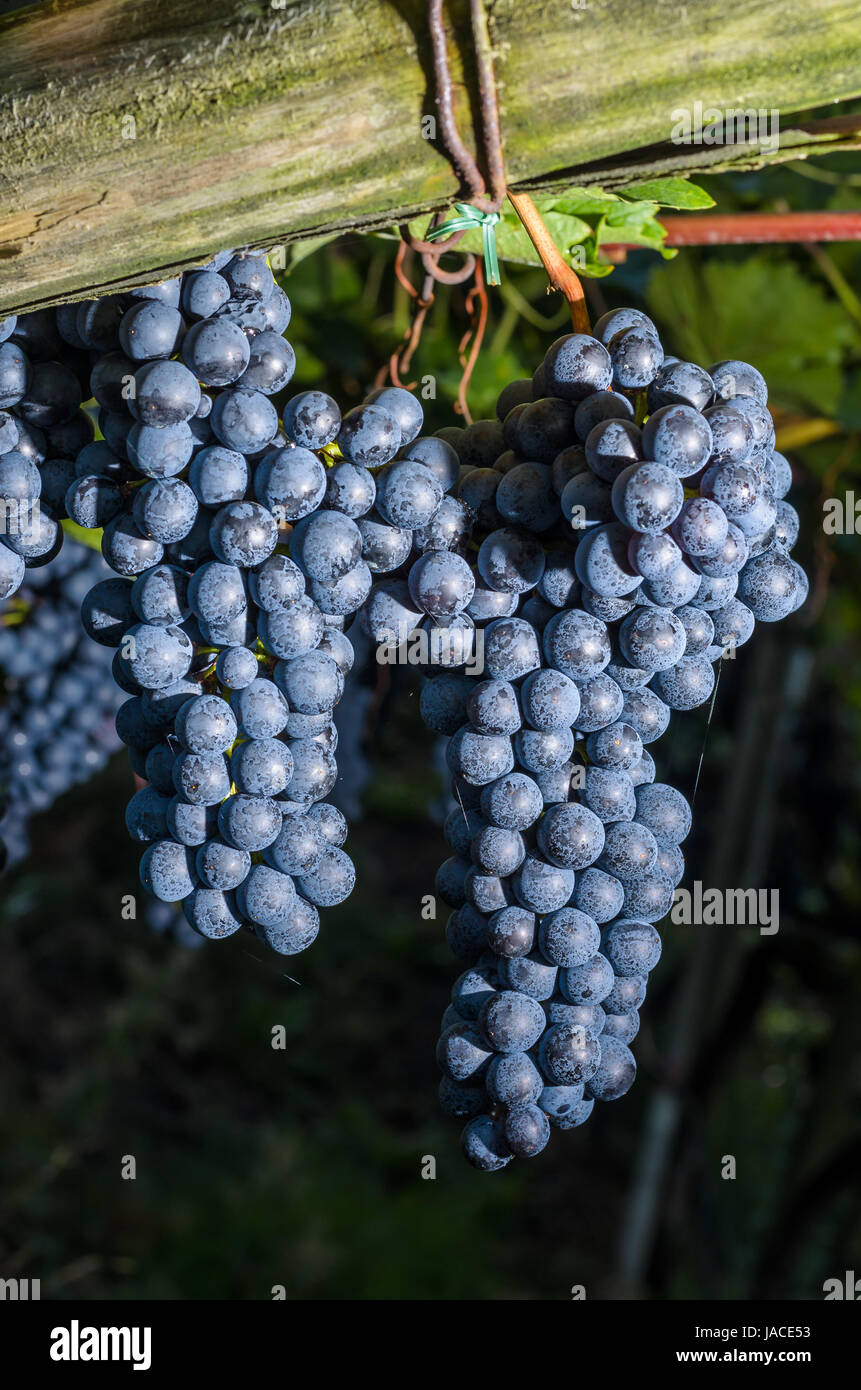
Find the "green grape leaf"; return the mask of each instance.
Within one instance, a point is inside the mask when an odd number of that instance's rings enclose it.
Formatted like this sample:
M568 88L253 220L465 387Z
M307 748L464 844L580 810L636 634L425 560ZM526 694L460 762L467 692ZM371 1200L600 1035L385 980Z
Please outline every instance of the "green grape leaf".
M665 332L666 349L705 367L720 359L735 358L751 362L766 376L772 402L829 415L837 410L843 389L843 369L850 353L859 351L859 330L811 270L807 272L774 250L752 254L741 261L721 257L697 262L691 257L682 258L671 270L656 266L651 273L646 290L646 304Z
M682 177L668 177L641 181L626 185L619 190L621 194L632 199L652 201L666 208L691 211L706 209L715 206L715 201L706 191Z

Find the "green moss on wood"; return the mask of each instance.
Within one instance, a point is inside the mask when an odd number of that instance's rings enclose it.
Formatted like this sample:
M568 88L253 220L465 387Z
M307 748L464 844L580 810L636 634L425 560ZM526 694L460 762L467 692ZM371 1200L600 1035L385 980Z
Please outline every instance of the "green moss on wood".
M140 281L193 262L225 245L266 245L332 230L388 225L450 202L458 191L447 160L420 133L421 116L434 109L426 91L429 65L422 0L301 0L276 9L268 0L58 0L0 18L0 312ZM720 0L590 0L582 11L561 0L487 0L500 84L505 151L511 183L583 183L593 176L608 185L606 163L669 140L673 110L699 99L704 105L795 110L861 91L861 48L855 0L793 0L772 11L756 0L739 0L728 10ZM467 6L457 0L451 51L461 129L471 128ZM668 145L641 165L631 156L619 181L643 174L698 167L705 151ZM123 121L133 117L135 139L124 139Z

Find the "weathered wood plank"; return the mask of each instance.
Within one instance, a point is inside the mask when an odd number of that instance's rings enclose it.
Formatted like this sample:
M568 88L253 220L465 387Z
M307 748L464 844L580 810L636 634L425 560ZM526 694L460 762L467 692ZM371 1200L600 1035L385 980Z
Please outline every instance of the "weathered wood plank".
M229 245L265 245L331 229L381 226L448 203L457 191L448 163L421 134L421 114L433 109L427 88L428 53L422 0L171 0L45 0L0 18L0 313L153 277ZM856 0L787 0L780 8L739 0L728 10L721 0L588 0L584 8L558 0L488 0L500 85L509 180L534 186L563 170L596 169L624 153L669 141L675 110L698 101L713 107L794 111L861 92L861 37ZM465 5L457 0L452 55L463 130L469 129L471 75Z

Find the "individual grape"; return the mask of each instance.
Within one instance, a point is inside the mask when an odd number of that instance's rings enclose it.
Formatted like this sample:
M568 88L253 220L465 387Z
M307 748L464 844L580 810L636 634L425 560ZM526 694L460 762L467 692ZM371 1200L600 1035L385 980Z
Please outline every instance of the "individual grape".
M538 1051L539 1067L552 1086L574 1087L589 1080L596 1073L601 1057L601 1049L597 1040L586 1036L581 1026L555 1025L546 1030L541 1039Z
M473 1022L477 1020L484 1006L496 992L495 978L496 974L495 967L476 965L459 976L452 989L451 998L459 1017Z
M211 318L227 303L231 295L230 287L226 280L215 270L189 272L183 278L181 293L181 302L184 310L191 318Z
M570 759L574 745L573 731L568 727L552 732L545 732L529 729L520 730L514 737L514 749L517 760L521 767L534 774L540 774L562 766Z
M516 1157L534 1157L545 1148L550 1136L550 1123L543 1111L536 1104L526 1104L513 1107L507 1113L504 1123L504 1132L506 1141L511 1151Z
M277 736L285 727L288 714L288 705L278 687L266 678L258 676L255 680L232 695L230 703L240 732L248 738L263 739Z
M569 548L558 548L547 552L545 569L538 586L538 594L555 608L576 607L580 588L573 562L573 557Z
M583 911L574 907L565 907L543 918L539 927L539 945L542 953L552 964L566 969L580 967L594 956L600 946L600 934L596 920Z
M373 476L367 469L345 461L337 465L328 472L328 476L325 480L325 497L326 505L345 514L355 520L369 512L373 506L376 494L376 487Z
M545 1019L543 1011L538 1001L515 990L495 991L482 1008L479 1020L480 1031L496 1052L504 1053L525 1052L535 1045L544 1030Z
M712 455L713 439L708 419L696 409L688 405L664 405L651 414L643 429L642 444L645 456L669 468L680 478L689 478L704 469Z
M585 443L585 452L587 465L597 477L608 484L612 484L620 473L631 465L644 459L641 429L630 419L610 417L596 424L590 432Z
M257 453L271 443L277 432L278 420L275 408L266 396L259 392L238 388L221 391L214 403L210 418L212 430L219 442L229 450L246 455Z
M367 404L353 409L343 417L337 439L338 444L344 456L350 461L364 467L377 467L387 463L394 457L401 445L402 436L400 422L393 412L381 405Z
M581 703L577 723L578 730L584 733L589 733L615 723L621 714L624 703L624 695L618 684L605 671L592 678L578 683Z
M469 693L466 706L466 712L471 723L482 734L511 735L521 727L521 719L516 692L510 682L495 680L484 680L474 686Z
M600 925L610 921L618 915L622 908L624 900L624 890L618 879L600 869L591 866L577 876L572 901L572 905L593 919Z
M541 792L533 778L523 773L511 771L483 787L481 795L481 810L488 822L506 829L525 830L535 822L541 814L543 807Z
M765 483L772 496L778 501L784 498L792 485L792 469L784 455L772 449L770 456L761 466Z
M291 916L295 905L296 889L292 878L264 864L254 864L236 891L237 903L245 918L260 927L274 928L287 921Z
M535 587L541 578L545 567L545 557L543 548L537 540L512 528L501 528L493 532L484 539L478 551L477 563L480 575L489 587L507 593L523 593Z
M293 761L293 775L289 788L290 799L311 811L310 803L320 800L330 792L337 780L337 767L333 755L314 738L292 738L288 745Z
M486 1070L493 1051L475 1024L464 1021L452 1026L443 1033L437 1046L437 1063L448 1078L461 1083L481 1076Z
M509 737L479 734L467 726L463 726L450 740L446 755L450 769L472 785L481 787L493 782L512 770L514 763L514 757Z
M140 865L140 876L143 886L155 896L165 902L177 902L189 896L196 886L196 877L192 855L186 847L168 839L163 839L150 844L144 852Z
M270 798L258 797L239 793L229 795L221 804L218 811L218 824L221 835L233 847L251 852L265 849L275 840L281 825L281 813L277 803Z
M756 620L769 622L778 621L795 610L799 589L797 568L789 556L775 548L750 559L739 574L738 597L751 611Z
M660 921L672 907L675 885L669 875L662 871L656 862L656 867L648 874L625 886L624 908L625 914L633 918L650 923Z
M656 334L655 326L645 313L634 308L622 308L606 312L596 323L593 331L595 337L606 347L616 334L628 328L637 327Z
M617 517L634 531L658 535L674 522L683 506L684 492L679 476L666 464L645 462L632 464L618 475L613 484L611 498Z
M503 520L513 525L523 527L534 533L544 532L553 526L558 517L558 503L552 488L550 468L546 464L527 462L518 464L501 478L495 494L496 507Z
M666 359L649 386L647 399L649 411L653 413L666 406L675 405L685 405L702 412L713 402L715 389L713 380L702 368L690 362L670 361Z
M341 413L334 399L322 391L310 390L292 397L283 408L283 427L286 434L297 446L313 450L325 448L337 438L341 427Z
M700 575L684 558L669 574L658 580L644 581L642 589L642 599L661 608L675 609L692 603L696 598L700 589L701 579Z
M586 748L588 756L593 763L600 767L626 771L635 765L642 753L642 741L634 729L623 723L616 723L589 734L586 741Z
M605 1021L602 1036L606 1036L626 1045L630 1043L638 1034L640 1025L639 1011L633 1010L627 1014L605 1015Z
M574 1005L598 1005L609 995L614 983L614 971L608 960L599 952L597 952L581 965L561 971L559 977L560 988L565 1000Z
M548 350L544 359L544 382L547 394L569 401L578 402L596 391L605 390L610 386L612 373L610 358L606 348L593 337L582 334L570 334L557 339Z
M293 377L296 364L295 354L291 346L281 335L280 331L264 330L254 335L250 343L250 351L245 368L239 382L242 387L262 392L267 397L282 391Z
M293 658L282 667L276 669L276 682L284 695L292 712L304 714L320 714L332 708L341 698L344 688L344 677L335 661L324 652L313 651Z
M166 811L169 799L151 787L145 787L134 793L126 808L125 823L130 837L134 840L147 843L168 838Z
M611 651L609 636L606 624L581 610L574 609L555 615L548 623L543 636L543 648L546 659L552 666L575 682L588 681L598 676L610 660Z
M158 358L169 358L177 351L185 330L184 320L175 307L153 300L140 300L127 309L119 323L118 336L119 345L127 356L138 363Z
M528 955L533 948L535 928L535 915L523 908L516 905L510 905L497 910L490 916L487 926L487 938L490 949L497 955L505 958ZM514 834L510 831L501 833Z
M636 802L630 778L625 771L597 766L593 766L586 769L583 785L580 794L583 805L603 823L633 819L636 813Z
M29 386L32 375L32 368L26 355L17 344L9 341L3 341L0 345L0 409L8 409L18 404L24 396Z
M534 629L528 622L520 617L494 619L484 630L484 659L485 669L491 678L506 681L515 681L537 669L541 663L541 654L538 639Z
M295 522L315 512L322 502L327 490L327 473L314 453L301 447L290 449L274 449L264 455L257 466L254 477L254 490L259 502L267 508L278 522ZM353 465L340 465L349 469Z
M594 1074L587 1082L587 1089L591 1098L606 1101L618 1099L628 1091L633 1083L636 1075L636 1062L628 1047L613 1036L602 1037L600 1062Z
M745 464L753 452L754 438L752 426L741 411L729 404L717 404L707 409L704 413L712 432L713 449L711 459L712 464Z
M457 554L446 551L429 551L417 558L410 570L408 582L410 594L417 607L437 620L445 620L453 617L464 610L474 594L475 582L470 565Z
M580 696L577 685L559 670L546 668L531 673L522 684L521 693L524 715L533 729L545 732L560 732L570 728L575 724L580 707Z
M521 905L531 911L541 915L558 910L569 901L574 884L574 874L571 869L550 863L539 854L529 853L513 880L513 890Z
M224 892L229 892L239 886L247 877L251 868L251 857L249 851L235 848L218 839L210 839L197 849L195 860L196 871L201 881L206 887Z
M604 843L604 827L598 816L585 805L569 803L550 806L539 824L537 837L539 847L551 864L567 869L583 869L594 863L600 854Z
M184 900L183 909L186 919L195 931L206 938L216 940L225 938L236 932L243 924L243 920L239 913L232 894L197 886Z
M469 1121L462 1134L461 1141L464 1154L473 1167L486 1172L498 1171L507 1166L514 1156L505 1138L503 1126L488 1115L479 1115Z
M611 382L616 389L627 390L637 390L645 388L652 382L663 363L664 353L656 334L650 327L636 325L616 332L610 340L608 346L612 369Z
M229 503L217 510L210 527L210 540L215 556L225 564L251 568L264 562L274 549L278 539L278 528L272 514L264 507L257 503L242 501Z
M598 866L608 873L626 882L635 880L650 872L655 866L657 858L657 843L650 829L634 820L617 822L604 827L605 835L604 844Z
M148 482L136 490L133 507L134 520L143 535L167 545L181 540L188 535L198 514L198 504L192 489L180 479L174 477L163 480ZM118 509L122 504L122 494L114 488L108 511L114 504ZM67 493L67 508L70 499Z
M194 805L214 806L223 801L230 791L230 779L228 766L223 754L207 753L181 753L173 764L173 781L176 792L186 801Z
M631 567L628 557L630 531L620 523L615 522L592 529L584 536L575 553L575 567L582 584L600 596L610 598L628 596L644 581Z
M622 919L613 923L603 934L601 950L609 961L616 975L624 976L647 975L655 968L661 956L661 938L654 926L643 922Z
M220 684L231 691L237 691L249 686L258 674L258 659L250 649L241 646L225 649L219 653L216 663L216 675Z
M735 398L751 397L764 407L767 403L768 394L766 382L760 373L749 364L738 360L725 360L714 364L708 370L714 386L714 391L719 401L729 401Z
M645 671L665 670L675 665L684 654L686 647L686 628L671 608L650 606L637 609L622 620L619 630L619 645L626 660L636 667Z
M553 1126L562 1130L567 1130L577 1127L588 1119L594 1107L594 1100L583 1098L583 1084L545 1087L539 1099L539 1104Z

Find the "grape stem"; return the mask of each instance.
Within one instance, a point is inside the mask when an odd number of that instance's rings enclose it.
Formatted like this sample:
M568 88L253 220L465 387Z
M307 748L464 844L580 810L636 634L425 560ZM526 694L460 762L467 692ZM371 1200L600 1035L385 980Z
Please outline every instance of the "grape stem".
M752 213L671 215L659 218L667 233L665 245L669 247L711 245L802 243L861 240L861 212L819 211ZM631 249L631 243L603 243L601 250L611 253Z
M531 197L525 193L515 193L508 189L508 198L514 208L545 268L551 287L563 294L568 303L575 332L587 334L591 331L589 316L582 284L573 269L565 260L553 240Z

